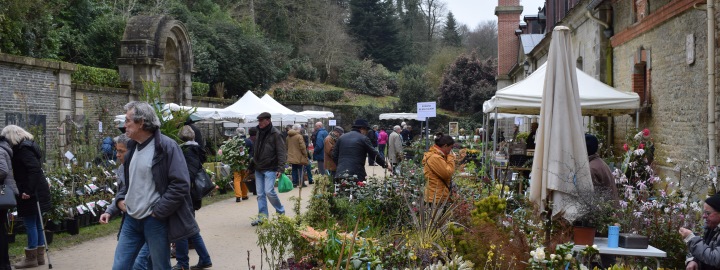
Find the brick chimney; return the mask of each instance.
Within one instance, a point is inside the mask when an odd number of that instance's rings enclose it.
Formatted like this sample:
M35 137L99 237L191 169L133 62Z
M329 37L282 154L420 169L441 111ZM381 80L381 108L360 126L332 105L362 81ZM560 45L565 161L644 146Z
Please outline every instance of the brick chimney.
M524 8L519 4L519 0L498 0L498 5L495 10L495 14L498 18L498 23L497 27L498 31L498 68L497 89L501 89L511 84L513 82L508 75L511 69L517 62L519 43L519 39L515 33L520 21L520 16Z

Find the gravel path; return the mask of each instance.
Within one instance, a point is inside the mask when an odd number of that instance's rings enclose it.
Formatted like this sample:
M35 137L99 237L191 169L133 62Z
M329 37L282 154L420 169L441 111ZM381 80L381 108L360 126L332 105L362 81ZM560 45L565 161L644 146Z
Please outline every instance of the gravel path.
M236 203L234 198L217 202L208 206L204 206L201 210L196 212L196 217L201 229L201 233L212 258L213 264L212 269L248 269L248 262L260 270L260 262L259 249L256 244L257 239L254 228L250 224L251 219L257 215L257 205L255 197L250 194L250 200ZM51 261L54 269L61 270L94 269L111 269L115 248L117 243L115 234L109 236L103 237L61 250L50 250ZM288 215L293 216L290 198L299 195L300 190L296 188L291 192L279 194ZM384 176L384 170L378 166L366 166L367 175ZM310 188L302 188L302 194L303 204L301 209L306 209ZM190 265L196 264L198 260L197 252L190 250ZM270 214L274 216L274 208L269 205ZM33 269L46 269L46 265ZM263 268L268 270L266 262ZM171 264L175 264L174 258Z

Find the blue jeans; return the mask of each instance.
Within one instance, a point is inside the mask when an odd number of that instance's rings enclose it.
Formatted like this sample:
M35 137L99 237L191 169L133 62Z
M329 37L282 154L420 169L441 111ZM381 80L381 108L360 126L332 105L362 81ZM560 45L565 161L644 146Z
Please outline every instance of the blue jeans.
M379 144L378 147L379 152L382 158L382 159L386 159L385 158L386 153L385 155L386 144Z
M308 182L309 184L313 184L314 182L312 176L312 164L310 161L308 166L307 164L305 167L306 173L308 177Z
M143 219L139 220L127 215L122 226L114 258L113 270L131 270L136 259L143 245L147 245L150 256L152 259L152 269L157 270L167 270L171 269L170 260L170 250L169 241L167 237L167 222L159 220L151 216Z
M135 261L132 269L135 270L152 270L152 261L151 261L149 249L147 244L144 244L139 252Z
M257 197L259 212L260 215L268 216L268 212L267 201L269 200L275 209L277 213L284 214L285 210L275 190L276 171L255 171L256 181L256 187L258 196Z
M45 246L45 241L41 225L40 224L40 216L37 214L30 216L23 216L23 220L27 235L27 249L35 249L40 246Z
M292 168L291 174L293 185L297 186L301 183L304 181L298 177L300 177L300 173L302 169L303 165L291 164L291 168Z
M175 242L176 248L176 254L177 264L185 269L189 269L189 253L188 240L192 241L194 245L196 251L199 257L198 265L212 265L211 259L203 240L202 236L199 233L192 236L188 239L186 239Z

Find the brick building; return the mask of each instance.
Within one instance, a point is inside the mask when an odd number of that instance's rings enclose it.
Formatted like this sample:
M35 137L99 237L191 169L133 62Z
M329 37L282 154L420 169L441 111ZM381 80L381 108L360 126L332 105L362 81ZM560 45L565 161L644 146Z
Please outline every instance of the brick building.
M622 91L635 91L640 95L642 105L639 122L640 128L650 128L657 146L656 161L662 170L676 166L666 163L667 158L681 161L696 158L703 160L708 159L708 127L707 32L707 11L694 7L706 2L701 0L646 0L630 1L608 0L546 0L537 15L525 16L522 23L515 22L513 27L504 24L512 20L498 20L499 59L498 78L511 83L522 79L546 60L551 31L555 25L569 26L572 30L572 42L577 61L577 67L599 80ZM626 136L634 129L636 115L629 115L596 120L607 122L610 128L610 135L616 145L624 141ZM500 43L500 36L506 37L515 32L516 47L507 47ZM499 0L497 9L504 10L501 6L512 5L517 3ZM504 88L498 83L498 89Z

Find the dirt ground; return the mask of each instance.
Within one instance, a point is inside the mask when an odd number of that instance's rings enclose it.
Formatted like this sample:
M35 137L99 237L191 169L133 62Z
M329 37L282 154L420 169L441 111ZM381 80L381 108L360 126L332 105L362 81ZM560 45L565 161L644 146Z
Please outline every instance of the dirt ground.
M233 199L221 201L205 207L196 212L197 221L200 226L202 236L210 253L213 264L212 269L251 269L248 265L260 270L260 252L256 244L257 238L255 232L255 228L250 225L252 218L257 215L257 206L256 197L251 194L249 200L238 203ZM115 234L83 243L79 245L59 250L51 249L50 253L53 269L62 270L93 269L108 269L112 267L114 253L117 242ZM280 194L281 201L286 208L286 212L289 216L293 216L290 197L298 196L300 191L296 188L291 192ZM384 176L385 171L379 166L366 166L366 171L369 175ZM302 192L303 205L301 209L305 210L311 189L303 187ZM198 261L198 256L194 250L190 250L190 265L195 265ZM272 216L275 210L269 204L269 210ZM46 265L33 269L46 269ZM264 263L263 268L268 269L267 263ZM171 264L175 264L174 258Z

